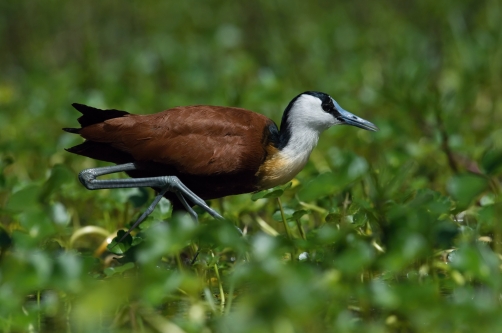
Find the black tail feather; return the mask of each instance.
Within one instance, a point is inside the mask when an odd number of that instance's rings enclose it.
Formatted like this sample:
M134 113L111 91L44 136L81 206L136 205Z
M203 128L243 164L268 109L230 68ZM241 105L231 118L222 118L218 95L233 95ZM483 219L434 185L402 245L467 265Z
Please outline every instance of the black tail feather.
M82 116L77 119L82 128L88 126L106 121L107 120L124 116L129 114L128 112L114 109L103 110L81 104L77 103L73 103L72 106L77 110L82 113ZM64 129L66 131L72 133L79 133L71 130L73 129L68 130Z
M86 141L81 144L65 149L67 151L79 155L84 156L103 161L110 162L118 164L128 163L134 161L134 160L130 154L121 151L112 147L106 143L95 142L91 141Z
M62 128L62 130L63 130L70 133L79 134L80 130L81 129L75 128Z

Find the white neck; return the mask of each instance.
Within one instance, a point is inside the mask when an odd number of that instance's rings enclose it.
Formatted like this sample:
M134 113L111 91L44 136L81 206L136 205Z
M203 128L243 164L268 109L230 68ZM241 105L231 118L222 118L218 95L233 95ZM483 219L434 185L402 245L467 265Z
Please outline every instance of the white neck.
M294 159L301 163L303 167L315 146L317 145L320 133L335 124L334 117L323 111L321 107L321 102L318 98L308 95L302 95L296 101L293 107L289 110L287 124L281 124L281 132L282 126L287 125L290 136L286 145L281 151L284 157Z
M318 143L320 133L336 123L335 118L323 110L321 106L321 100L311 95L300 95L297 100L293 100L294 104L282 120L280 134L281 140L285 145L267 161L264 164L257 175L261 178L259 186L261 189L268 188L288 182L298 174L306 164L311 153Z
M261 190L283 184L291 180L303 169L309 158L310 154L317 144L319 137L319 132L307 127L295 127L286 145L271 158L264 163L264 167L260 168L259 176L261 179L259 186Z
M287 145L282 149L280 153L282 157L292 161L295 164L301 165L300 169L305 165L311 153L318 143L320 132L311 128L307 126L302 126L298 124L294 128L288 141Z

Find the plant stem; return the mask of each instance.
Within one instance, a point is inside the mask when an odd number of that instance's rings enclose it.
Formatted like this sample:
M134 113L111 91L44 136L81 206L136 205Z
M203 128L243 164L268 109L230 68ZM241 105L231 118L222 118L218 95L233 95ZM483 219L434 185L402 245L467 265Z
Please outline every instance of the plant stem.
M177 264L178 268L180 272L183 271L183 268L179 252L176 252L175 257Z
M228 315L230 313L233 299L234 295L234 291L235 283L233 280L230 282L229 293L229 297L225 313L226 314Z
M441 147L443 151L447 157L448 163L450 168L454 174L459 174L459 169L454 157L453 153L449 145L449 136L446 130L441 114L440 108L438 106L435 111L436 120L438 129L441 137Z
M297 227L302 238L302 239L306 240L305 230L304 232L303 227L301 224L301 223L299 219L295 219L297 226Z
M282 220L285 227L286 232L288 237L288 239L292 240L293 239L291 231L287 222L280 198L278 196L277 198L278 204L280 209Z
M37 292L37 298L38 316L37 315L38 323L38 330L40 333L41 329L41 308L40 303L41 293L39 289Z
M215 273L218 280L220 295L221 301L220 305L221 309L221 312L223 312L225 304L225 297L223 288L219 272L218 267L216 262L214 265L214 267ZM214 259L214 254L211 250L211 254L213 257Z

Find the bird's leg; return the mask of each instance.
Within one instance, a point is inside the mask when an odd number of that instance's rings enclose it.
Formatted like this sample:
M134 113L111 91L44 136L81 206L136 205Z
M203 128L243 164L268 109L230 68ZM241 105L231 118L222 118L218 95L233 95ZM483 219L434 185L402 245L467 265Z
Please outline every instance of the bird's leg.
M174 192L180 200L193 219L197 221L197 215L187 202L185 197L189 199L192 203L197 204L212 216L217 219L223 220L222 216L212 209L199 197L181 182L177 176L166 176L139 178L113 179L107 180L98 180L97 177L108 174L119 172L136 170L140 169L133 162L119 165L86 169L80 172L79 177L80 182L89 190L123 188L146 187L152 187L161 188L158 194L146 210L120 240L121 241L154 210L155 207L166 192L169 191Z
M203 200L194 193L186 186L176 177L179 186L178 188L179 192L175 192L178 197L191 216L197 221L197 215L195 211L189 205L184 197L185 195L189 199L195 204L200 206L207 212L212 216L217 219L223 220L223 217L215 211L208 207L204 200ZM243 232L239 227L235 226L235 227L242 236Z
M156 206L160 201L169 188L167 186L166 188L158 193L154 200L149 206L142 214L133 224L121 238L120 237L119 243L123 241L131 232L133 230L148 216L151 214Z
M181 193L177 191L174 192L184 207L193 219L194 221L198 221L198 216L197 214L188 203Z

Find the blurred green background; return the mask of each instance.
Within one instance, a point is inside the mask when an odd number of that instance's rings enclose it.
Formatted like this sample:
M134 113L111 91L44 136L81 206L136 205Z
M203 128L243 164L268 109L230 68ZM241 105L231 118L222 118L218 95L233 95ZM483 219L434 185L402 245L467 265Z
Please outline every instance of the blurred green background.
M502 171L502 4L498 0L476 1L274 1L235 2L215 1L48 1L0 1L0 329L5 332L122 332L497 332L502 327L501 224L500 178ZM145 190L118 190L86 191L76 178L81 169L105 164L64 152L82 139L61 131L62 127L76 127L79 114L69 105L74 102L138 113L152 113L180 105L203 104L237 106L263 113L279 123L284 109L292 98L307 89L329 93L346 109L376 124L381 129L376 134L350 127L335 127L324 133L307 166L288 187L254 195L244 195L212 201L211 205L246 232L241 238L229 223L220 223L201 213L200 225L194 225L186 215L172 216L166 200L142 226L141 231L113 251L126 253L119 257L106 250L107 240L137 217L153 194Z

